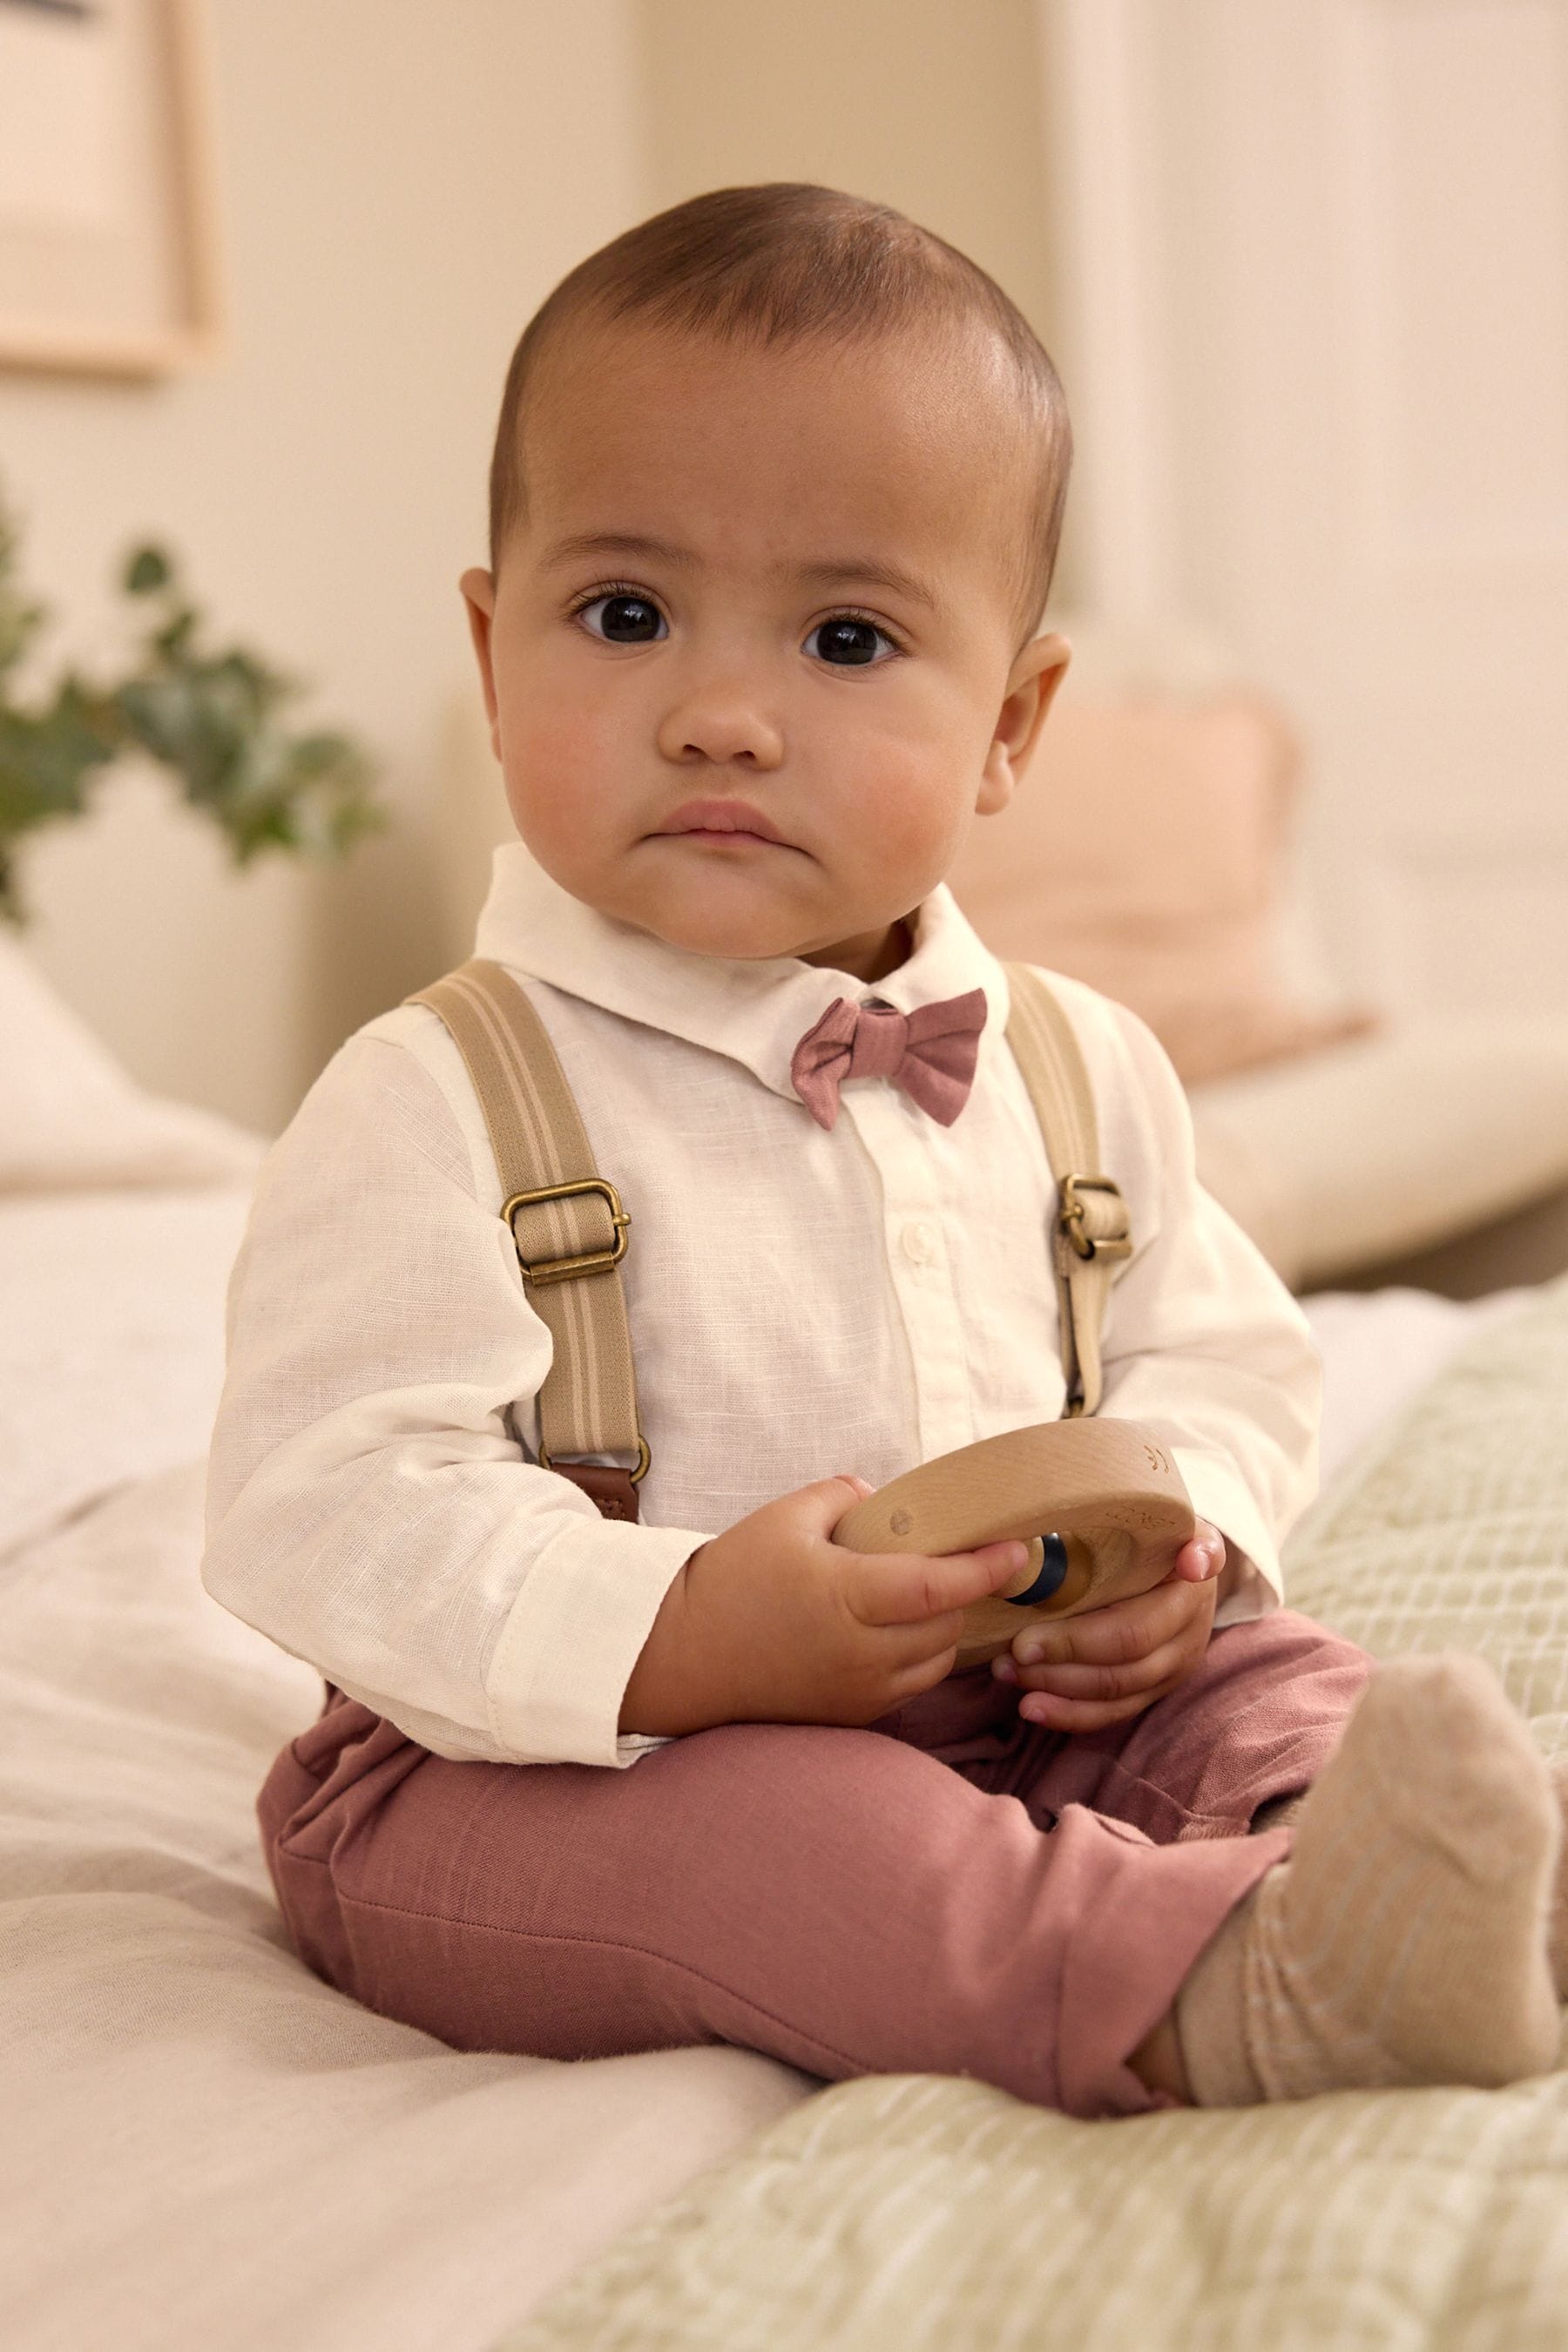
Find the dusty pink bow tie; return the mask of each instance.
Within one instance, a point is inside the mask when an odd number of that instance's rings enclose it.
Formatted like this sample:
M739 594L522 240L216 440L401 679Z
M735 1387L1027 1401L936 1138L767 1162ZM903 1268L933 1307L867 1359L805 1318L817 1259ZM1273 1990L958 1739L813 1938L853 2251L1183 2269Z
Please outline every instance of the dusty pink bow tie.
M988 1008L984 990L977 988L958 996L918 1007L907 1015L891 1007L857 1006L839 996L801 1039L792 1055L791 1076L796 1092L821 1126L831 1130L838 1114L840 1084L847 1078L887 1076L941 1124L950 1127L961 1113L971 1088Z

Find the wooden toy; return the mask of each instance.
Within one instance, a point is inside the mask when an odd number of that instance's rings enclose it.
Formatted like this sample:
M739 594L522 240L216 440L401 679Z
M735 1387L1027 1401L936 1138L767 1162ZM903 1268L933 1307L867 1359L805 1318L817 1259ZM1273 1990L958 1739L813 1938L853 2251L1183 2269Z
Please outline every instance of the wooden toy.
M893 1480L851 1508L834 1528L834 1540L862 1551L947 1554L1012 1538L1030 1543L1030 1561L1008 1588L965 1609L954 1669L983 1663L1008 1649L1024 1622L1064 1618L1150 1589L1169 1573L1176 1552L1195 1530L1188 1492L1167 1450L1137 1421L1080 1417L1017 1429L939 1456Z

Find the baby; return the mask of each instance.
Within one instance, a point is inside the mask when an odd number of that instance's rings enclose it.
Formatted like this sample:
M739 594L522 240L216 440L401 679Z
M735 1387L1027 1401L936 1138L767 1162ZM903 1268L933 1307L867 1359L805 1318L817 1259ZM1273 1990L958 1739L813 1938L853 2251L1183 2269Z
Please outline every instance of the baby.
M1051 362L1008 298L963 256L887 207L793 184L710 193L644 223L572 271L527 328L510 370L492 461L490 566L462 580L517 843L499 852L475 952L504 966L545 1024L592 1144L632 1215L624 1278L647 1450L636 1516L605 1517L571 1471L542 1462L538 1401L554 1344L519 1268L487 1128L463 1059L437 1012L412 999L347 1041L269 1156L230 1288L228 1374L212 1448L205 1581L222 1602L323 1673L323 1715L278 1758L258 1803L267 1860L296 1950L336 1987L458 2046L576 2058L707 2041L745 2044L826 2079L883 2070L963 2073L1079 2116L1302 2096L1343 2085L1507 2082L1552 2066L1567 1951L1553 1909L1562 1822L1548 1770L1489 1670L1465 1656L1372 1662L1281 1604L1277 1549L1314 1480L1318 1369L1300 1310L1196 1180L1183 1092L1147 1029L1087 987L1049 976L1092 1078L1104 1166L1128 1201L1133 1243L1106 1314L1103 1412L1149 1423L1175 1454L1200 1519L1153 1591L1017 1637L1010 1657L954 1672L961 1611L1016 1578L1017 1545L948 1556L860 1555L830 1540L854 1502L922 1460L1062 1413L1068 1399L1049 1246L1056 1191L1006 1029L1009 985L943 882L973 820L1003 810L1026 771L1069 654L1041 625L1068 475L1069 429ZM937 1090L801 1059L824 1018L887 1024L889 1006L968 1034Z

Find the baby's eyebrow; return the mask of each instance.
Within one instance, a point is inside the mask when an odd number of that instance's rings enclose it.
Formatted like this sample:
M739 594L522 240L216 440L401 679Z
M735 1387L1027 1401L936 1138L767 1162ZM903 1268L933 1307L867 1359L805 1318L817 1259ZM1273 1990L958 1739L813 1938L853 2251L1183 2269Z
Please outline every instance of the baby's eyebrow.
M691 552L656 537L614 532L571 534L556 541L547 550L543 562L550 566L591 556L629 555L648 557L680 566L689 566L697 560Z
M882 586L921 604L932 612L939 610L936 597L917 576L897 565L871 559L855 559L835 562L827 562L795 568L793 575L804 584L829 588L835 585L864 583Z

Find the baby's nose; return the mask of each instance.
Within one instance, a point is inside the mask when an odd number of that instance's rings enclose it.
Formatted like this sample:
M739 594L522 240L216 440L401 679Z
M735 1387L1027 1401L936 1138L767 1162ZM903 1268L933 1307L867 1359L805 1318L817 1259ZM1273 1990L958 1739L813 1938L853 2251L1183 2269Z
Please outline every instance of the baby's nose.
M784 749L782 730L756 698L732 685L689 693L667 711L659 730L659 749L671 760L686 761L700 758L717 764L742 761L759 769L774 768L782 761Z

